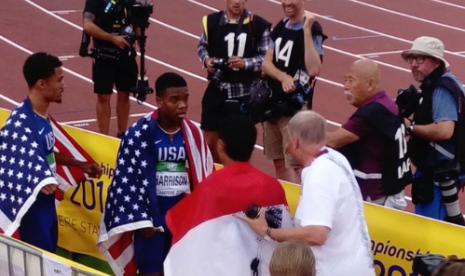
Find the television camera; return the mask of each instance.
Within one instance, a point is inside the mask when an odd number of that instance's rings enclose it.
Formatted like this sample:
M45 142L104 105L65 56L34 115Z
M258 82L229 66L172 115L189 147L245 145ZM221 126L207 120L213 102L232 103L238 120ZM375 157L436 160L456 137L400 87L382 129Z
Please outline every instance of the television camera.
M152 0L135 0L130 7L130 17L129 19L133 26L140 28L140 35L137 37L131 26L128 26L122 30L121 35L125 36L126 39L130 45L134 44L135 40L139 40L140 50L140 75L138 79L136 87L131 88L130 92L135 95L139 104L145 101L148 94L152 94L154 91L149 85L149 81L145 74L145 49L147 36L145 34L146 29L150 26L149 20L150 16L153 12L153 5ZM86 57L106 59L119 60L120 50L116 48L98 48L98 47L88 50L91 38L88 34L83 31L79 55L82 57ZM110 0L105 9L105 13L110 13L118 1L127 1L125 0Z

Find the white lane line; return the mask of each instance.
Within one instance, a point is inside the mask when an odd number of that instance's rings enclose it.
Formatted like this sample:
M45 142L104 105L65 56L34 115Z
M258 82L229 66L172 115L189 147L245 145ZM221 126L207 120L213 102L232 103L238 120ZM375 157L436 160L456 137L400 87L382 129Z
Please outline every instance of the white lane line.
M382 32L380 32L360 26L346 22L335 19L332 17L330 17L312 12L315 16L322 18L322 19L330 21L343 25L371 33L381 35L391 39L407 43L411 45L414 42L409 40L392 35L387 34ZM202 3L198 2L194 0L184 0L193 3L200 6L204 7L213 11L218 11L218 10ZM465 56L461 55L451 51L445 50L445 54L446 53L463 58L465 58ZM265 0L278 5L282 4L278 1L274 0Z
M8 97L3 95L4 94L0 94L0 98L16 106L20 104L19 103Z
M365 6L385 12L393 14L410 19L419 21L430 24L449 29L451 29L456 31L465 32L465 29L445 24L430 20L418 17L403 13L392 10L375 5L367 3L357 0L349 0L350 2L361 5Z
M52 13L57 14L66 14L79 12L83 12L83 10L60 10L56 11L51 11Z
M10 40L0 35L0 40L2 40L8 44L25 52L29 54L33 53L29 50ZM92 80L73 71L63 66L62 69L66 72L75 76L87 82L92 83L93 83ZM157 107L148 103L144 102L143 101L142 105L149 107L153 109L157 109ZM0 94L1 98L13 104L12 100L5 96ZM255 145L255 148L261 150L265 149L263 147L259 145ZM130 99L136 102L138 101L135 98L131 96ZM199 123L195 122L193 122L197 125L201 125ZM170 65L171 67L176 68L176 67ZM114 90L113 91L114 93L118 93Z
M95 118L91 118L93 119L85 119L72 121L60 122L61 124L68 125L72 125L86 123L96 122L98 120ZM139 113L131 114L128 116L132 118L137 117L141 117L148 114L150 112L145 112L147 113ZM115 116L110 117L111 120L117 119L117 117Z
M457 8L461 9L465 9L465 6L463 6L456 4L440 0L430 0L430 1L445 5L446 5Z
M335 48L328 46L324 45L323 47L326 49L357 58L365 58L365 56L359 54L355 54ZM373 60L377 63L384 66L399 70L405 72L409 73L412 72L408 69L391 64L375 60ZM219 10L194 0L184 0L192 3L206 8L213 11L219 11ZM465 57L465 56L458 54L454 52L449 52L457 56L463 57ZM319 16L326 19L331 20L333 20L332 19L325 16L317 15ZM279 2L272 0L266 0L274 3L279 4ZM179 29L177 28L172 26L168 27L174 30ZM405 40L403 42L412 43L411 41ZM383 35L388 36L390 36L382 33L377 33ZM164 23L164 26L169 26L168 24ZM401 38L393 37L396 39L400 39ZM351 25L351 24L343 22L345 23L343 24L347 24ZM196 35L190 34L190 36L194 36ZM463 84L463 87L465 87L465 84ZM358 27L358 26L353 25L353 26ZM324 78L323 81L325 81ZM398 51L401 52L403 51Z
M361 56L378 56L382 55L397 54L401 53L404 50L397 50L395 51L390 51L380 52L368 53L358 54Z

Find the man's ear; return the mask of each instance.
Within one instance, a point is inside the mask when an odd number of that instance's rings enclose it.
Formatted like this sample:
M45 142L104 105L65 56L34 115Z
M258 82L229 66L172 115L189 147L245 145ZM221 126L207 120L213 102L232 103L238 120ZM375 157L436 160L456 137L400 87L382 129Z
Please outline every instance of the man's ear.
M368 92L372 92L375 87L375 80L372 78L371 77L368 81Z
M44 89L45 89L46 84L45 80L41 79L40 79L36 82L35 86L38 88L43 90Z
M217 147L216 145L218 153L224 153L225 155L226 150L226 146L224 142L220 139L218 139L217 142Z
M162 98L161 98L157 96L156 99L157 106L160 108L164 105L163 104Z

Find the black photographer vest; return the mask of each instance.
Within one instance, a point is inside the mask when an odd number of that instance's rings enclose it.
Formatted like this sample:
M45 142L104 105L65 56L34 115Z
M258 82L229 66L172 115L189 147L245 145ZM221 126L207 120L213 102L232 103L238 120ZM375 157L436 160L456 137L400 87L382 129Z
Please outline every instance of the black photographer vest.
M299 69L305 69L305 54L304 29L296 30L287 29L285 25L289 22L289 18L285 20L281 20L275 27L270 35L271 38L275 45L273 60L275 67L291 76L295 75ZM287 94L282 89L281 83L277 80L271 78L267 78L267 81L270 87L273 91L273 98L276 100L282 100L287 98ZM316 20L312 27L312 33L313 37L322 36L324 41L327 37L327 36L323 34L323 30L320 24Z
M271 24L256 14L251 17L245 18L236 38L236 31L238 26L237 22L220 25L224 17L224 11L220 11L209 15L204 20L205 26L205 31L207 35L208 43L208 51L210 56L227 60L232 56L237 56L245 58L250 58L257 55L258 51L258 46L265 30L271 26ZM258 72L252 72L243 70L237 71L227 69L221 82L236 83L251 83L261 74ZM208 74L207 78L211 79L212 75Z
M385 106L378 102L373 102L357 110L353 116L362 117L370 121L371 125L387 139L385 154L382 166L382 176L381 180L384 192L387 196L396 194L402 191L407 185L411 183L412 177L409 154L407 150L407 143L405 137L405 127L402 114L395 115L390 112ZM361 153L357 146L364 141L359 141L339 149L345 155L354 169L359 170L358 165Z
M116 36L121 35L123 29L129 25L130 25L130 9L132 1L122 0L118 0L114 6L112 12L105 13L105 8L109 1L104 1L105 5L103 9L96 15L95 24L99 27L106 32ZM106 41L99 40L94 38L95 47L116 48L116 47L113 43Z
M451 139L456 147L455 161L460 158L461 171L464 172L465 166L465 153L463 144L465 141L459 141L459 137L463 140L465 132L465 124L464 115L465 107L463 103L464 99L464 96L457 83L452 78L445 75L446 71L443 67L439 67L425 79L420 87L422 98L420 104L413 117L415 124L421 125L425 125L434 123L432 111L432 99L433 93L436 88L441 86L448 90L458 102L459 110L458 123L455 124L454 134ZM414 135L410 140L408 144L411 154L411 158L415 166L419 167L423 167L427 165L428 150L431 148L430 141L426 140Z

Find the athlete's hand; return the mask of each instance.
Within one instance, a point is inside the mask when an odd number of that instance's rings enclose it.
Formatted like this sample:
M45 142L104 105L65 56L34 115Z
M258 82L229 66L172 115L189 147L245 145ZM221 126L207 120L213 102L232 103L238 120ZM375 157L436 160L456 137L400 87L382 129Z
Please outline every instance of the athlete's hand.
M125 49L126 47L130 47L130 45L123 36L113 36L113 41L112 41L117 47L121 49Z
M235 56L233 57L232 57L228 60L229 68L234 69L245 69L245 61L244 59L240 57Z
M296 89L295 85L294 78L287 74L280 80L282 84L282 88L285 93L289 93L294 91Z
M148 227L139 230L143 237L147 239L152 238L158 231L158 229L154 227Z
M41 192L47 195L51 195L52 194L56 191L57 187L57 185L55 184L51 184L44 186L41 190Z
M89 175L89 177L94 178L100 178L103 172L102 168L96 163L89 163L85 162L87 163L82 163L80 167L83 172Z
M214 58L208 58L206 61L205 67L206 66L208 72L212 74L213 74L217 71L216 70L213 66L213 62Z

